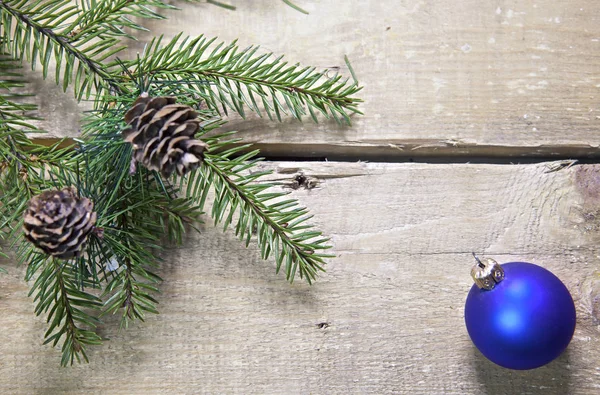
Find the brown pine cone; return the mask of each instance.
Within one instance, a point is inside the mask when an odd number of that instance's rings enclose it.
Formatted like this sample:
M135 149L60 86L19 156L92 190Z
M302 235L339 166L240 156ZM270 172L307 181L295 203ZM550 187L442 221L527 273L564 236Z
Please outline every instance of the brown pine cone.
M134 150L133 160L141 163L150 170L158 171L167 179L175 170L180 177L187 172L197 168L204 158L204 153L208 148L207 144L193 137L200 127L197 112L187 105L175 104L177 98L171 97L150 97L147 93L143 93L134 103L132 107L125 115L125 122L129 125L122 133L124 140L132 144Z
M93 209L93 204L88 198L78 198L74 188L63 188L65 189L46 191L34 197L30 201L24 215L24 230L25 238L49 255L62 259L67 259L81 255L89 234L93 230L97 216Z

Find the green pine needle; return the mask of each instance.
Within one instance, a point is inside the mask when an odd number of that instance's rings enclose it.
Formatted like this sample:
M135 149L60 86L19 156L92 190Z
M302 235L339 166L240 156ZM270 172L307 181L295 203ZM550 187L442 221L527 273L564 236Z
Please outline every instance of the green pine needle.
M226 4L219 1L213 0L207 0L207 3L219 6L220 7L231 10L236 10L236 7L232 5Z
M100 322L97 318L89 313L90 310L99 310L102 305L100 299L82 290L77 282L78 270L69 263L43 257L38 253L32 262L41 269L30 291L30 296L35 295L34 299L37 303L35 310L36 315L47 314L48 329L45 335L45 344L51 343L55 347L59 341L63 339L61 366L72 365L75 360L89 362L85 351L88 345L101 345L102 339L93 331Z
M292 1L287 0L283 0L284 3L298 11L304 14L308 15L309 13L303 9L291 2Z

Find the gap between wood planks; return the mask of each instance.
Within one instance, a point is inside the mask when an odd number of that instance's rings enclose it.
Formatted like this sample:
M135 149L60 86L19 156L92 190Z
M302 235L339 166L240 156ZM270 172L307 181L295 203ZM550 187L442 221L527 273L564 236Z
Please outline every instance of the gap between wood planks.
M480 164L528 164L558 161L570 161L582 164L600 163L600 147L588 146L540 146L530 147L467 145L456 145L443 143L439 145L404 146L400 148L395 144L384 145L364 146L358 145L354 146L325 144L290 144L254 143L249 149L260 149L260 154L266 161L291 162L317 162L321 161L350 162L414 163L457 164L463 163ZM32 138L34 143L48 146L63 140L59 147L66 147L78 144L73 138ZM249 143L243 142L238 145Z

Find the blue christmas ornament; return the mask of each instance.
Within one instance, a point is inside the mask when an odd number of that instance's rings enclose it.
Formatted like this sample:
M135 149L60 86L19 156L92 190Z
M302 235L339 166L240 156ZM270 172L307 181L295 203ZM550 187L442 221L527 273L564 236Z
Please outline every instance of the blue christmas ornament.
M576 321L576 315L574 303L568 290L562 282L551 272L539 266L525 262L512 262L501 265L491 259L476 259L477 263L471 273L475 282L468 295L465 307L465 320L468 332L473 342L483 355L493 362L505 368L520 370L539 368L557 358L566 348L570 342L574 333Z

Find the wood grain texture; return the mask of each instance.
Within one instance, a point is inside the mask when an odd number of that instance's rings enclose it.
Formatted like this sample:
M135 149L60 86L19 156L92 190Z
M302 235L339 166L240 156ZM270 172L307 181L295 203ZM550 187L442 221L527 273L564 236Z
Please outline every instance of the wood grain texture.
M263 165L276 170L275 179L290 180L301 171L318 184L315 188L291 191L313 212L322 229L333 238L336 257L312 288L299 282L290 286L274 272L273 263L261 261L255 247L246 250L233 235L205 225L201 234L190 236L183 248L169 251L160 273L165 280L160 297L160 315L119 334L113 317L100 330L110 341L90 352L91 364L61 370L58 351L41 345L46 326L42 317L35 318L23 270L9 261L0 262L10 273L0 276L0 324L5 338L0 344L0 394L100 393L310 394L597 394L600 387L600 167L588 165L553 171L554 163L517 166L281 162ZM287 55L288 60L347 73L342 56L348 55L363 85L364 116L355 117L351 129L324 122L316 125L288 120L280 124L253 117L244 122L232 116L226 128L240 130L242 137L270 155L390 159L424 156L595 156L600 152L595 137L598 124L600 3L590 0L376 1L294 0L312 13L306 17L276 0L227 0L239 8L234 13L211 5L176 3L187 11L168 13L170 19L150 25L152 31L131 48L132 57L152 35L164 34L167 39L182 30L193 35L202 33L229 41L239 37L240 45L262 44L264 50ZM470 282L471 251L503 261L528 260L549 268L563 280L575 298L579 325L567 352L548 366L529 372L511 372L489 363L473 347L464 328L463 309ZM51 136L77 136L82 105L32 73L44 124Z
M291 286L273 272L273 263L261 261L255 247L245 249L232 234L208 225L187 240L183 248L170 251L160 273L164 279L160 301L161 314L118 334L111 318L101 333L112 340L91 352L91 364L59 369L59 351L41 346L45 325L42 318L34 318L32 300L27 297L28 285L22 281L24 271L9 262L1 262L10 272L0 277L0 324L5 338L0 344L0 392L10 394L91 393L136 394L140 393L183 394L494 394L597 394L600 387L600 316L597 299L600 291L597 218L600 207L600 167L587 165L552 171L554 164L524 165L465 165L297 163L264 164L277 171L272 177L289 182L301 171L316 183L316 188L293 190L292 194L311 208L320 227L333 238L336 257L312 287L299 282ZM496 367L475 350L464 328L463 307L470 284L471 250L502 261L529 260L550 269L564 281L575 299L578 315L576 334L567 352L550 364L534 371L516 372Z
M600 83L600 3L593 0L562 0L554 1L496 0L436 1L428 0L376 1L298 0L298 4L311 12L306 16L275 0L230 1L239 8L234 12L207 4L175 3L186 10L167 12L169 19L151 24L151 31L132 47L129 55L134 56L152 36L162 34L169 38L182 31L192 35L216 36L227 42L238 38L241 47L259 43L265 51L288 55L287 60L349 74L343 59L348 55L365 90L359 94L365 101L361 108L365 115L354 117L354 127L346 128L325 121L316 126L308 120L303 124L290 120L280 124L252 117L244 123L233 116L227 128L240 130L246 141L256 142L266 155L373 159L446 155L525 156L598 156L600 152L594 135L600 121L598 102ZM46 123L54 134L75 134L77 130L59 120Z

